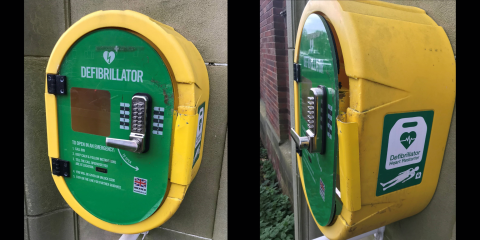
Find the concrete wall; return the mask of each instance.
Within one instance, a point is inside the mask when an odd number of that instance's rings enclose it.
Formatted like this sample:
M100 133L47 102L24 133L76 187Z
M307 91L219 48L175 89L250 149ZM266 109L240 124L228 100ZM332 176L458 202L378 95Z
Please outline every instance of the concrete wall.
M47 152L44 96L45 82L45 69L51 52L56 42L66 29L85 15L100 10L132 10L137 11L172 27L195 45L206 63L227 63L227 0L196 0L120 1L81 1L59 0L38 0L36 1L24 1L24 191L24 239L78 240L97 239L119 239L121 235L108 232L91 225L76 214L66 203L60 195L51 176ZM227 233L226 224L226 182L227 96L227 66L207 66L210 83L210 104L207 121L203 161L198 173L188 190L184 200L175 215L161 227L152 230L145 239L226 239Z
M456 109L454 109L442 167L437 188L434 196L430 203L423 211L416 215L396 222L387 226L385 232L385 239L390 240L423 239L427 240L432 239L452 240L456 239L456 198L455 194L456 190ZM301 185L295 160L292 154L288 156L283 156L283 159L291 158L290 162L286 160L282 163L284 168L289 168L288 163L291 163L291 174L287 174L292 178L292 186L294 198L295 222L295 238L309 240L323 235L315 224L309 211ZM424 9L429 16L439 25L443 27L451 43L454 54L456 54L456 1L435 1L423 0L419 1L401 0L386 0L386 2L418 7ZM306 0L298 0L294 1L287 1L286 10L287 8L288 56L289 67L293 64L293 58L296 34L298 30L297 27L304 7L308 1ZM289 73L290 91L291 96L293 96L293 74ZM292 140L291 147L291 152L294 152L295 148ZM293 109L293 97L290 98L291 109ZM293 115L290 120L293 122Z

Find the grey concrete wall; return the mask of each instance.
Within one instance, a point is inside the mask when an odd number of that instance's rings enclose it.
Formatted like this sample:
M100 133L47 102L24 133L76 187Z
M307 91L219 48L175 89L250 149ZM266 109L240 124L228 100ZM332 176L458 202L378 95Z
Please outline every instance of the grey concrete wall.
M385 235L385 239L390 240L425 239L426 240L434 239L451 240L456 240L456 214L455 210L456 206L456 128L456 110L454 109L453 115L438 184L435 194L430 203L423 211L416 215L396 222L386 226ZM404 5L418 7L424 10L438 25L443 27L451 43L454 54L456 54L456 1L447 0L443 1L419 0L384 0L387 2ZM305 199L299 177L295 159L292 153L291 157L293 181L294 204L295 216L295 233L296 239L302 239L309 240L318 237L322 235L316 226L312 226L312 218ZM293 57L297 27L307 0L298 0L294 1L287 1L287 22L289 65L293 64ZM291 84L293 81L293 76L291 73L289 77ZM291 109L293 109L293 96L291 99ZM289 90L292 97L293 95L293 90ZM294 147L292 143L292 152L294 152ZM293 116L291 120L293 123Z
M206 63L227 63L227 0L195 0L119 1L102 1L38 0L36 1L24 1L24 239L49 239L54 240L83 239L119 239L121 235L102 230L90 224L76 214L62 198L52 179L47 152L44 96L45 70L50 54L56 42L66 29L85 15L100 10L133 10L147 15L152 18L172 27L196 46ZM199 172L189 188L182 204L172 218L160 227L150 231L145 239L226 239L227 234L226 158L227 106L227 66L207 66L210 83L210 103L207 121L203 159Z

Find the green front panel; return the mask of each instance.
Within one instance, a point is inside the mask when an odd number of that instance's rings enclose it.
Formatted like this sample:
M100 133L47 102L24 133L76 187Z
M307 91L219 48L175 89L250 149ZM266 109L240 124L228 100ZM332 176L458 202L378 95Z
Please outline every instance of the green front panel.
M68 51L60 67L58 74L67 76L67 95L57 95L59 138L60 159L70 161L71 177L65 178L66 184L77 201L89 212L98 218L107 222L124 225L137 223L146 219L156 211L164 199L167 187L174 104L172 83L166 66L159 54L144 40L132 33L118 29L100 29L87 34L78 40ZM148 143L148 151L144 153L136 153L106 146L106 137L128 140L132 125L132 96L137 93L148 93L152 99L150 110L147 114L151 117L147 127Z
M327 88L327 106L326 129L322 129L326 134L326 146L325 153L321 154L316 152L310 153L308 149L302 149L302 162L304 181L306 193L314 218L322 226L328 225L332 221L335 211L335 199L336 173L338 154L336 127L335 121L338 110L338 80L337 57L335 52L334 39L324 18L316 14L311 14L306 21L302 33L300 45L300 53L298 62L301 66L301 78L298 90L300 98L300 130L299 135L306 136L306 132L309 128L305 118L308 104L306 99L309 95L310 88L322 85Z

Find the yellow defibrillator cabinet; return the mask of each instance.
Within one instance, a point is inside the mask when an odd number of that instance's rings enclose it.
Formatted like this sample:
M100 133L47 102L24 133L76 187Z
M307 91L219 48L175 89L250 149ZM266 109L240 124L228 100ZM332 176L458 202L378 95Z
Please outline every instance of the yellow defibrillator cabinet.
M291 135L297 145L297 160L300 177L309 208L316 223L324 235L330 239L347 239L416 214L423 210L433 197L439 177L455 100L455 59L450 43L442 27L438 26L422 9L377 1L309 1L302 14L296 39L294 62L295 128L291 128Z
M205 64L196 47L172 28L135 11L95 11L74 24L60 37L51 54L46 70L45 100L48 138L48 149L53 179L62 196L72 209L88 222L107 231L126 234L140 233L158 227L170 218L179 207L191 182L198 171L202 158L209 93L209 82Z

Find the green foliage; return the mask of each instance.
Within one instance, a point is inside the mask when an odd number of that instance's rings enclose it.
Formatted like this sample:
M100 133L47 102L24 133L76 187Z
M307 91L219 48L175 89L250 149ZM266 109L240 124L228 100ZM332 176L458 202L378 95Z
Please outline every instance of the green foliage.
M267 149L264 148L260 139L260 158L262 159L266 159L268 158L268 154Z
M270 160L263 161L261 160L260 162L261 166L261 170L263 177L264 181L269 181L269 183L274 184L276 181L276 173Z
M264 180L260 186L260 240L286 239L293 240L294 238L294 220L293 214L290 208L291 204L287 196L283 195L278 187L278 183L276 180L276 174L271 162L268 160L264 161L260 160L261 168L261 174Z

